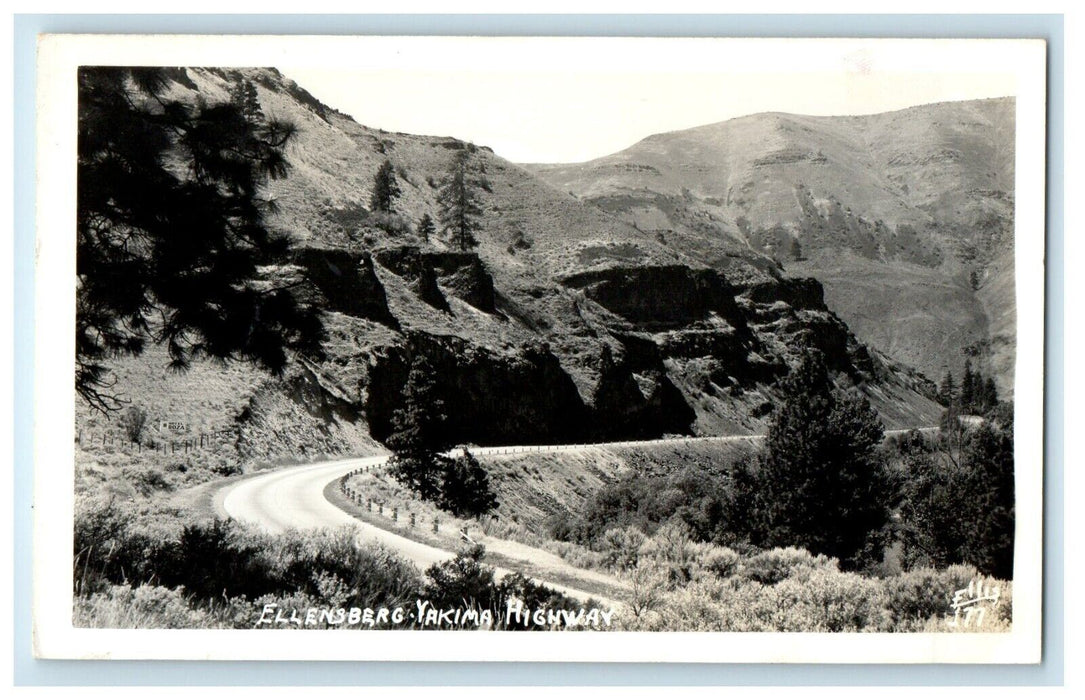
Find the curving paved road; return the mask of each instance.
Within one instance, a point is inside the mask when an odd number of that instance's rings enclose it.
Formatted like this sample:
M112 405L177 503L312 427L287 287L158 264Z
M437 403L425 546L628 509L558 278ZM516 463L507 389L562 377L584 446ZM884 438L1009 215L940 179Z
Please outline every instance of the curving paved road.
M437 562L450 558L453 554L418 542L358 520L325 499L323 492L328 484L353 470L366 465L375 466L387 460L386 456L352 459L290 467L243 480L220 491L221 507L232 518L255 526L269 533L278 534L290 529L336 528L346 526L355 526L363 538L378 540L408 558L423 569Z
M360 467L382 465L389 456L376 456L294 466L242 479L221 489L215 497L216 506L233 518L274 534L290 529L334 528L352 526L358 529L360 537L381 542L424 569L435 563L455 557L454 553L424 544L358 520L324 498L324 491L329 483ZM701 438L683 438L628 442L604 443L592 445L512 446L472 448L472 453L478 455L531 453L575 450L586 447L609 447L704 441L737 441L762 439L761 435ZM541 582L572 597L583 599L591 597L606 603L614 603L600 596L546 581ZM510 572L506 569L495 568L500 577ZM909 432L904 430L885 431L887 435ZM924 433L938 428L920 428ZM549 553L539 552L540 556L553 557ZM584 572L590 579L596 572Z
M351 526L356 528L360 539L377 540L411 561L423 570L435 563L453 558L455 553L424 544L358 520L325 499L324 491L329 483L360 467L380 465L387 460L387 455L295 466L251 477L224 487L216 496L216 505L232 518L255 526L269 533L278 534L290 529L312 529ZM541 583L566 595L583 600L591 598L615 608L622 604L605 596L533 577ZM509 569L494 567L496 576L501 577L511 573ZM473 451L480 454L491 453L494 447ZM588 578L598 578L597 573L585 571ZM540 552L551 559L555 555Z

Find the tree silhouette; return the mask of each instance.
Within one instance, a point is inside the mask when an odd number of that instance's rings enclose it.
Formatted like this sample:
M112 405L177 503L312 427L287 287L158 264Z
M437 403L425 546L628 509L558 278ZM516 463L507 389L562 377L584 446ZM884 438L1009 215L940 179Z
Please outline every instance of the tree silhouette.
M426 212L419 220L417 227L417 232L424 242L429 243L431 237L436 231L434 222L430 215Z
M323 331L317 310L300 303L272 264L283 261L290 242L266 228L265 216L275 205L260 195L267 179L286 177L288 165L283 151L296 129L282 121L256 119L235 103L193 104L165 97L170 73L166 69L88 67L78 70L78 98L76 390L91 405L103 411L118 409L122 400L110 393L109 357L140 354L148 342L166 344L173 369L185 369L194 357L248 360L275 373L283 371L289 348L319 355Z
M943 405L948 407L952 403L956 401L957 395L957 391L952 373L947 369L942 378L939 385L937 397L939 402Z
M375 176L370 199L370 208L375 211L381 211L388 212L392 211L393 203L401 194L401 193L391 161L386 159L380 166Z
M878 449L885 434L876 414L865 398L834 389L820 353L807 349L797 367L782 382L783 401L772 418L756 475L755 544L773 547L796 546L838 558L844 568L857 569L879 560L895 498L894 486Z
M476 190L481 185L481 181L471 170L468 150L459 150L454 156L445 181L438 193L439 217L443 232L447 235L452 245L465 252L478 245L475 235L478 229L479 221L482 211L479 205Z
M976 377L973 372L970 360L966 360L961 381L961 385L959 399L962 410L967 412L972 410L975 402L976 394Z
M425 355L415 349L411 362L407 380L403 390L401 404L394 412L392 418L392 432L385 442L395 452L389 463L392 476L425 499L436 501L440 497L442 476L452 460L443 454L451 447L445 436L445 423L447 419L444 403L437 394L434 370Z
M253 83L247 79L242 79L231 86L230 91L231 103L235 105L247 120L254 122L263 121L264 115L258 99L258 93Z
M491 489L487 471L469 451L465 450L462 455L445 463L441 487L440 506L461 517L473 517L482 515L496 508L498 503Z

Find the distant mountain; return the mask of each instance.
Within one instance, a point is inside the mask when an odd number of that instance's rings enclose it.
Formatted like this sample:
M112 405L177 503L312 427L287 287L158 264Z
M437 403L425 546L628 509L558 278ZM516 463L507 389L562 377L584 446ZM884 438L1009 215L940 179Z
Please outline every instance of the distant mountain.
M707 260L696 247L627 221L480 147L450 138L411 135L366 128L320 102L274 69L177 69L171 72L171 97L187 100L224 101L238 81L252 81L264 115L293 122L299 131L288 150L289 176L269 187L277 205L270 224L294 237L297 251L267 274L290 280L324 308L328 337L322 362L299 357L283 379L209 364L198 367L200 382L215 387L211 399L187 378L167 375L160 352L116 361L119 389L148 410L152 425L178 417L204 430L224 425L237 428L236 452L244 459L264 461L283 455L327 453L366 448L387 437L413 354L424 353L437 371L438 391L448 410L450 437L460 443L518 444L656 437L666 434L713 434L762 431L777 395L776 385L806 344L821 348L839 383L865 393L890 427L931 425L940 413L930 381L862 344L826 305L817 280L787 276L763 253L729 243ZM416 224L425 213L437 220L437 194L454 154L466 150L477 177L482 220L477 250L454 251L440 234L425 241ZM367 210L374 176L385 159L391 161L402 193L390 215Z
M758 114L682 131L651 136L621 152L585 163L525 166L556 186L617 216L676 251L702 259L711 267L725 267L737 251L752 251L777 259L790 274L812 275L824 284L827 303L866 342L937 381L946 367L958 375L967 356L996 374L1002 394L1012 394L1015 330L1013 287L1014 177L1014 99L1002 98L926 105L888 113L865 116L814 117L774 113Z

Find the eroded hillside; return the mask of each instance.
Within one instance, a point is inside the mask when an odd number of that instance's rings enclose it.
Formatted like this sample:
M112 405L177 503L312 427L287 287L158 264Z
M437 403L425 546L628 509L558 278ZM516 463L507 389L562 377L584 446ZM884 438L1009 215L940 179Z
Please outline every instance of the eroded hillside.
M654 135L617 154L580 164L526 166L545 179L666 242L674 251L698 256L714 267L726 266L736 251L756 251L781 262L791 274L810 275L824 283L828 303L865 342L937 380L947 367L958 375L966 358L992 367L1004 395L1011 394L1013 373L1014 99L1007 98L920 106L886 114L844 117L814 117L776 113L754 115L683 131Z
M282 379L228 366L199 365L200 374L223 397L210 405L188 378L162 372L162 352L118 361L118 389L149 412L153 426L180 412L200 428L230 430L230 446L242 463L270 462L278 458L375 449L387 437L413 355L424 354L436 370L438 392L447 409L450 440L483 444L592 441L680 434L760 433L774 401L774 387L806 344L821 348L839 383L867 394L890 428L933 424L939 413L929 381L859 342L826 302L819 281L786 276L767 254L730 245L706 261L702 251L578 198L482 148L448 138L389 133L366 128L317 101L274 69L190 69L173 71L172 97L211 102L228 99L231 84L251 79L264 115L293 122L298 131L288 150L290 174L269 187L277 205L269 223L294 238L295 250L266 272L322 307L327 334L322 360L298 356ZM457 251L443 236L418 233L422 215L438 219L437 193L454 154L465 150L477 177L481 215L477 249ZM369 211L369 195L377 168L389 159L402 193L389 214Z

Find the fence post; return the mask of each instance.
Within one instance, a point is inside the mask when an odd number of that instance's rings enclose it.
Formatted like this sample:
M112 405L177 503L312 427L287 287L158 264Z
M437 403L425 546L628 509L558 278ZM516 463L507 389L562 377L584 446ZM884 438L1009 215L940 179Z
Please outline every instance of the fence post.
M416 524L416 515L413 511L409 515L409 520L410 526L413 530Z
M439 521L436 515L433 519L432 525L432 529L433 533L438 533L439 529Z
M393 507L392 513L392 517L393 521L398 522L398 507Z

